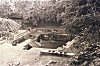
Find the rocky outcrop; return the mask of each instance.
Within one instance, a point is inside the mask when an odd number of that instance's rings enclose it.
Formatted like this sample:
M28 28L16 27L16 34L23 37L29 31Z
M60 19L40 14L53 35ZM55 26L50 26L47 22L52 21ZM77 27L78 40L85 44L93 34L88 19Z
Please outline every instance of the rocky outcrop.
M0 31L8 31L15 32L22 26L20 25L16 22L15 21L10 19L0 18Z

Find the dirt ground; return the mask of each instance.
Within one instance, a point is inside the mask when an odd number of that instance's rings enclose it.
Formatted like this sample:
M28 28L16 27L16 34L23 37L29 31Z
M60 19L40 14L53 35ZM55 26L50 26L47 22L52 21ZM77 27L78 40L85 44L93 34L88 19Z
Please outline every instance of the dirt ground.
M40 50L44 48L33 48L29 50L22 50L22 44L20 44L17 46L11 46L11 44L9 44L5 43L5 44L0 45L0 60L1 58L0 62L0 66L46 66L47 63L52 60L52 61L57 62L49 65L50 66L68 66L68 64L71 60L71 58L65 57L56 56L48 55L40 55Z

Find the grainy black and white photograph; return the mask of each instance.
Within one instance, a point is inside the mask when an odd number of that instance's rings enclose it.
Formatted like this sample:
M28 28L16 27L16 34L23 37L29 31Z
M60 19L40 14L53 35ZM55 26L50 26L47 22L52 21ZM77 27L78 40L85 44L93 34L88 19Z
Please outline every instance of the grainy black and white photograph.
M100 0L0 0L0 66L100 66Z

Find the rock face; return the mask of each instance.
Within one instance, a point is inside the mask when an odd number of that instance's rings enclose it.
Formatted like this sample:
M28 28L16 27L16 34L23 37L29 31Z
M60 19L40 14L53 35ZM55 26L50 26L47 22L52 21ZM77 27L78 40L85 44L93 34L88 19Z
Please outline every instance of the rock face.
M22 25L20 25L16 22L13 20L4 18L0 18L0 31L9 31L14 32L18 30L21 26Z

